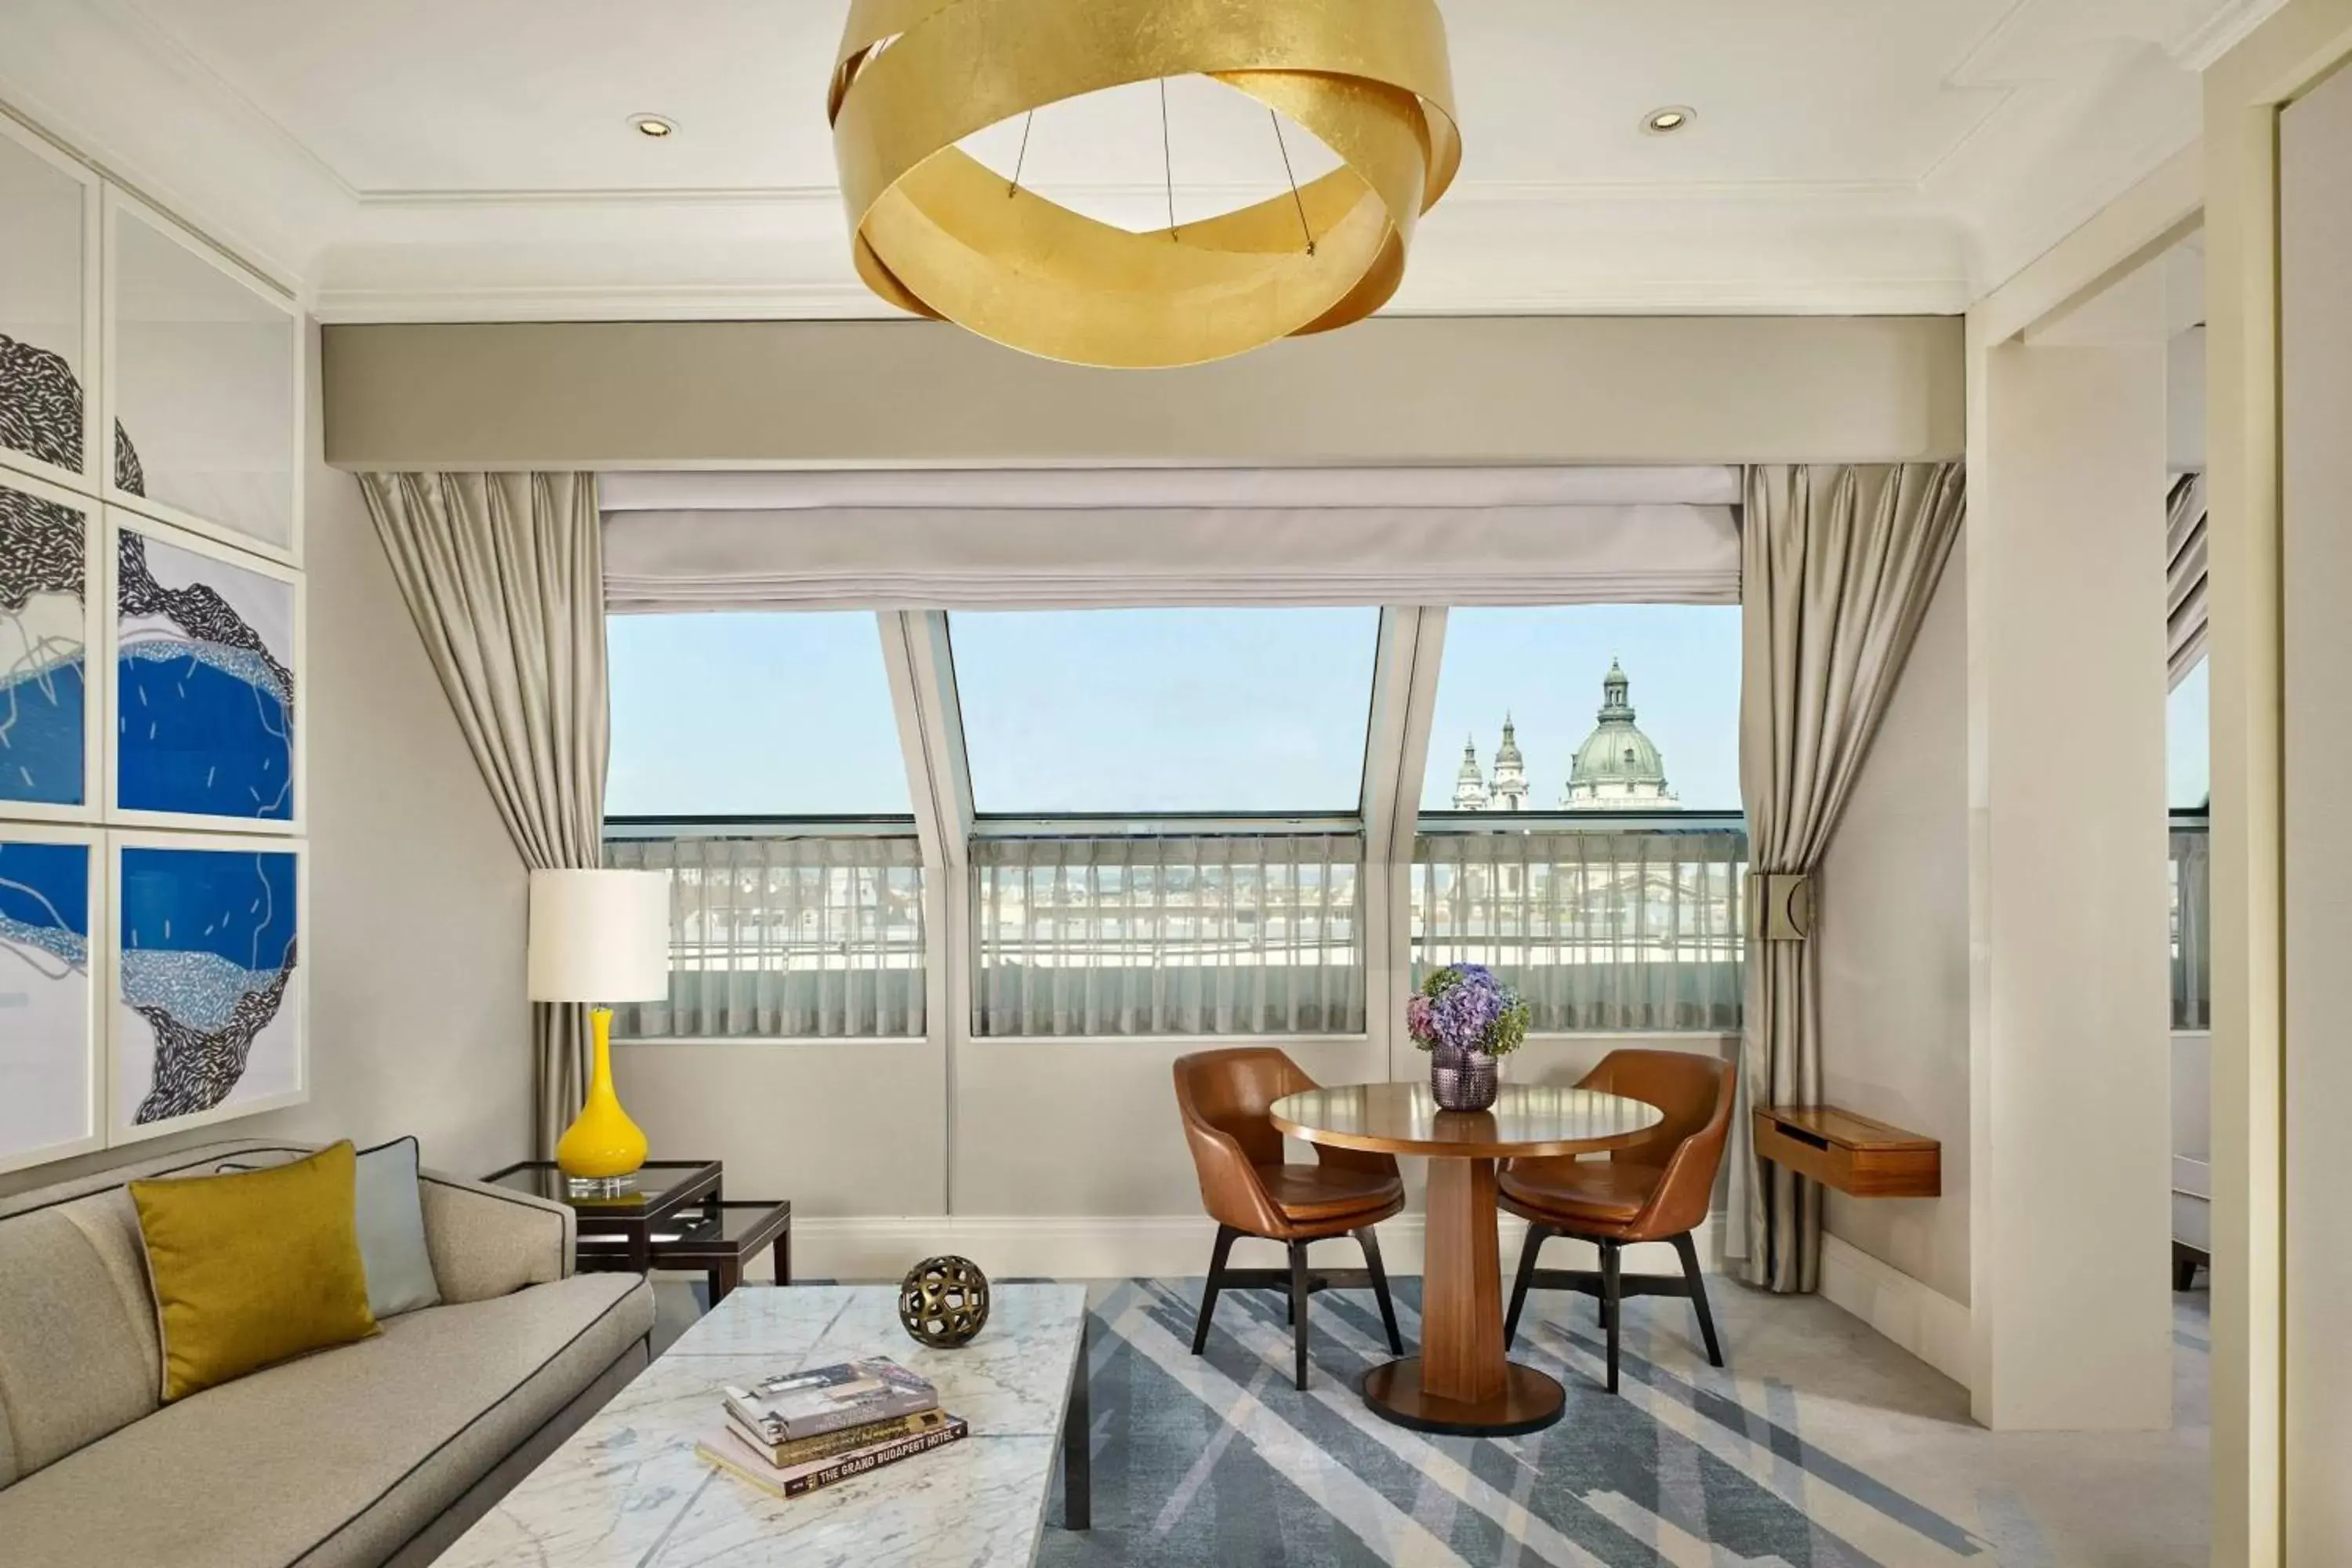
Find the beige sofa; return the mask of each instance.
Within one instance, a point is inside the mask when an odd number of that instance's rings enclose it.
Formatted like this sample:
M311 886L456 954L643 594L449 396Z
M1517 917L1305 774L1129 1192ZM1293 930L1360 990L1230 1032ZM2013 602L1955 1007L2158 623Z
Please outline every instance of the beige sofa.
M429 1247L444 1305L388 1319L380 1336L264 1370L167 1406L160 1405L160 1343L128 1180L211 1172L225 1158L265 1163L309 1152L299 1145L245 1141L210 1145L0 1201L0 1561L12 1568L266 1568L427 1563L645 1365L655 1313L651 1288L631 1274L572 1275L573 1220L565 1207L427 1173L422 1196Z

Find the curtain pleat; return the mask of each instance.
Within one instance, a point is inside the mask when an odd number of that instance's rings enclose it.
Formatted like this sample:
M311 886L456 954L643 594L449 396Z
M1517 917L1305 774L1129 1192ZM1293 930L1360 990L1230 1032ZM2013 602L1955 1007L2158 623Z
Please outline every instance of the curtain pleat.
M977 1033L985 1037L1070 1036L1354 1034L1364 1029L1365 974L1360 942L1363 847L1360 836L1335 834L980 840L974 847Z
M602 539L593 474L362 474L362 489L394 574L500 816L527 868L590 869L602 865L602 817L608 742ZM589 1034L584 1006L541 1005L533 1007L536 1145L544 1158L577 1110L588 1079Z
M912 837L616 838L606 846L607 861L614 868L667 871L672 888L670 996L616 1010L616 1032L637 1038L919 1038L927 1028L927 948L919 845Z
M1752 864L1758 873L1812 873L1828 844L1961 528L1966 504L1962 465L1951 463L1869 466L1759 466L1750 469L1743 526L1743 679L1740 773ZM1819 1281L1821 1191L1780 1165L1757 1161L1749 1132L1753 1105L1819 1105L1822 1077L1817 950L1809 941L1751 941L1747 968L1743 1062L1730 1155L1733 1230L1726 1254L1744 1259L1746 1279L1778 1292L1813 1291Z

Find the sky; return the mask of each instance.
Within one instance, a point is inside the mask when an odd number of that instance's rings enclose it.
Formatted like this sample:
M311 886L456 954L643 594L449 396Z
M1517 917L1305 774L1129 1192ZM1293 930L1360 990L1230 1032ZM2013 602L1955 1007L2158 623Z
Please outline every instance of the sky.
M882 657L878 618L869 612L615 616L606 620L612 738L605 811L615 816L904 815L913 809Z
M988 813L1351 811L1360 798L1379 616L1370 607L954 613L949 627L978 810ZM614 744L606 810L614 816L878 815L911 811L875 616L859 612L613 616L609 624ZM1574 749L1591 729L1610 658L1622 658L1642 726L1663 751L1669 779L1687 807L1737 808L1738 611L1696 605L1455 610L1449 617L1424 805L1447 805L1465 733L1474 733L1489 767L1505 711L1515 713L1536 806L1557 805Z
M1739 611L1733 605L1591 605L1457 609L1449 613L1422 801L1423 810L1448 810L1465 739L1475 740L1480 766L1490 777L1504 718L1512 717L1529 784L1529 809L1558 809L1576 750L1594 728L1610 660L1617 658L1625 672L1637 724L1660 750L1667 781L1685 809L1738 810L1738 721L1740 679Z
M2172 693L2168 704L2168 807L2175 809L2206 806L2210 800L2210 660L2200 658Z
M1354 811L1360 795L1379 622L1375 607L1258 609L1209 608L950 614L949 626L977 810L984 813Z
M1342 608L956 613L949 622L978 809L992 813L1351 811L1359 800L1379 612ZM609 626L614 746L606 810L614 816L908 815L912 809L875 616L864 612L612 616ZM1611 605L1456 609L1449 614L1423 789L1423 809L1446 809L1466 736L1490 775L1505 713L1514 716L1535 809L1558 806L1575 749L1592 729L1610 659L1622 662L1639 724L1661 750L1669 784L1685 809L1738 809L1738 610L1727 606ZM2208 800L2207 667L2200 662L2168 704L2168 799L2177 808Z

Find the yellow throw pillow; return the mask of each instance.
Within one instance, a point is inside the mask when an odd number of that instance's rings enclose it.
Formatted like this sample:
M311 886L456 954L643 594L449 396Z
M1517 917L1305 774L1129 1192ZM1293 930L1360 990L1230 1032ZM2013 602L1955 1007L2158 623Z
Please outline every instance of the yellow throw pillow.
M348 1140L298 1162L247 1173L131 1183L158 1308L163 1352L163 1400L167 1403L303 1352L363 1339L380 1331L371 1310L354 1218L355 1153Z

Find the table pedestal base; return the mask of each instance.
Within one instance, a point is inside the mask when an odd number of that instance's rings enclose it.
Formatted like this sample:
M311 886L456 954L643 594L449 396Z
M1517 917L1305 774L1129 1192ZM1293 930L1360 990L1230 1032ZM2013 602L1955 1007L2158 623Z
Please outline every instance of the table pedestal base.
M1454 1436L1503 1436L1539 1431L1555 1424L1564 1412L1565 1394L1561 1384L1545 1373L1516 1363L1507 1363L1504 1389L1492 1397L1473 1402L1453 1400L1423 1392L1422 1357L1411 1357L1371 1368L1359 1385L1367 1405L1374 1413L1397 1425L1419 1431Z

